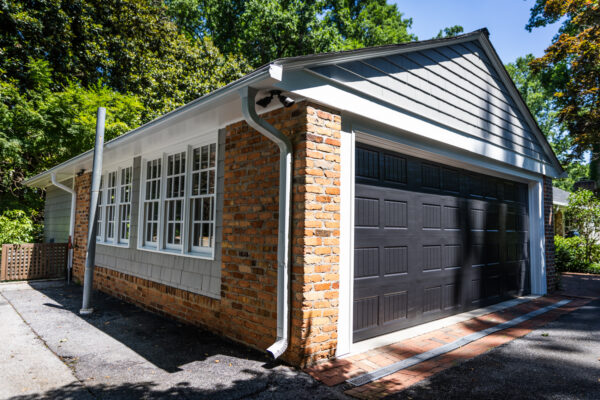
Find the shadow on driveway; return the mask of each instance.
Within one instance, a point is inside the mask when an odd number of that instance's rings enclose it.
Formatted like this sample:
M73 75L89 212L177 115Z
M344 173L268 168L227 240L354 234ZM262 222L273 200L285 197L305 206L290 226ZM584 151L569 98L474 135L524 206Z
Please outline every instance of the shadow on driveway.
M87 398L89 394L102 399L171 398L215 398L224 399L253 398L260 399L289 398L302 399L325 398L342 398L342 395L322 385L306 374L293 368L271 361L262 353L195 327L182 324L143 310L135 306L96 291L93 295L94 314L80 317L82 287L75 285L48 285L31 283L29 288L2 292L27 323L70 368L85 387L70 385L47 393L18 397L14 399L68 399Z

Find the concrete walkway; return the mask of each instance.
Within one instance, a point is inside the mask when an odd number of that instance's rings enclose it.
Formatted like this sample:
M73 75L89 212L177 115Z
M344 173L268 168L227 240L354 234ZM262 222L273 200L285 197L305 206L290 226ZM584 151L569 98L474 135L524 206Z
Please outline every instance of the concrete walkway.
M165 398L190 399L325 399L346 398L344 395L322 385L301 371L269 361L264 354L226 340L203 330L179 324L95 291L92 302L96 310L91 316L82 317L78 313L81 303L81 287L60 284L50 285L30 284L0 285L0 292L12 305L49 348L37 339L37 347L24 351L30 355L27 359L23 358L23 366L36 366L46 371L65 371L67 375L60 379L50 376L48 386L31 386L29 391L0 382L4 396L14 400L61 399L82 398L86 395L101 399L161 399ZM31 330L21 320L22 328L32 337ZM10 347L14 347L13 333L8 341ZM70 366L72 373L56 356Z
M1 323L0 334L0 398L5 399L17 396L26 397L33 397L41 393L52 393L64 387L74 388L77 395L73 399L92 399L91 395L86 391L70 369L50 350L46 346L23 320L13 307L9 304L5 297L0 292L0 319ZM17 285L5 285L3 289L8 290L14 289Z

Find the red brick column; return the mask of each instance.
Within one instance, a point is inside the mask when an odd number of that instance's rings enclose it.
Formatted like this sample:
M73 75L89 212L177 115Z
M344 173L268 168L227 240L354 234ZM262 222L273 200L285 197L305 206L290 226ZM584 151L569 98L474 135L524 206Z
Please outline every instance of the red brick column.
M552 178L544 176L543 180L544 208L544 223L545 245L546 268L547 278L547 290L550 293L556 290L557 280L555 268L555 257L554 234L554 220L553 209Z
M74 240L73 269L72 274L74 282L82 282L84 274L87 243L88 228L91 179L91 173L86 173L75 177L76 205L75 221Z
M338 112L314 105L308 105L306 109L307 119L306 132L298 143L295 156L293 196L294 200L293 263L293 302L292 333L290 353L294 364L305 365L334 356L337 344L337 322L338 318L340 210L340 140L341 118Z

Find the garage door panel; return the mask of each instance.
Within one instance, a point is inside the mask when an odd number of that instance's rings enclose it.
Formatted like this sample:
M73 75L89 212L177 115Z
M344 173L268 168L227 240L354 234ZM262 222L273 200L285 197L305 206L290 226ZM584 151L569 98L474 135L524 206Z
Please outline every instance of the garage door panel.
M366 146L363 153L360 144L357 154L356 184L354 313L355 319L354 342L440 318L470 309L499 301L510 295L521 294L528 283L528 246L526 185L485 176ZM362 313L377 314L367 316Z

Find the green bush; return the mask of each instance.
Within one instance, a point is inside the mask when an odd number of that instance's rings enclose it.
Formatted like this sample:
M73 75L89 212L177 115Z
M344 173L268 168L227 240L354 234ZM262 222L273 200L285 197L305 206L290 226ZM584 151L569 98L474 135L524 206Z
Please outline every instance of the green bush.
M34 222L33 218L24 211L20 210L6 210L0 217L0 244L10 244L31 243L40 241L42 234L42 226Z
M586 247L584 239L580 237L565 238L560 236L555 236L555 256L556 267L559 272L572 272L595 273L600 273L600 245L596 244L592 246L592 263L587 262L586 257Z

